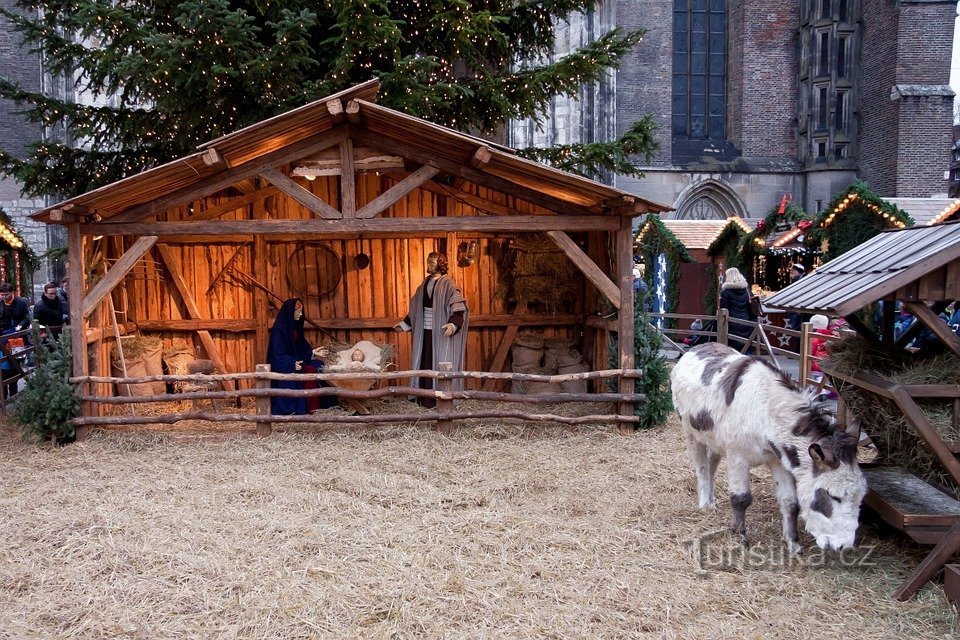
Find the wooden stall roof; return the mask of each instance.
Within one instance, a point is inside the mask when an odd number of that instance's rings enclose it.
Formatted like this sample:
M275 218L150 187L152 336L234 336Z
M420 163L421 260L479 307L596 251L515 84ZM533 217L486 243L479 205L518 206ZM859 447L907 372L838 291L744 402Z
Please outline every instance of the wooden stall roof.
M728 226L732 224L740 227L746 232L751 232L751 227L738 217L733 216L723 220L662 220L664 226L672 232L687 249L706 250Z
M826 264L765 300L765 305L785 310L824 313L837 316L846 316L871 303L897 293L907 299L947 300L960 293L960 222L885 231ZM931 275L940 281L927 290L910 293L910 287Z
M906 212L913 218L916 226L925 226L939 224L960 213L960 198L885 198L886 201Z
M306 138L320 135L337 127L343 121L330 111L331 104L347 109L350 120L350 135L365 143L394 150L397 155L450 172L462 166L468 179L489 175L509 182L522 192L548 195L584 212L634 215L643 213L669 211L669 207L599 183L518 157L512 150L375 104L379 83L373 80L263 121L201 145L197 152L43 209L32 216L37 221L58 223L59 214L51 217L53 211L92 216L104 221L172 192L216 180L216 176L239 166L251 166L259 159Z

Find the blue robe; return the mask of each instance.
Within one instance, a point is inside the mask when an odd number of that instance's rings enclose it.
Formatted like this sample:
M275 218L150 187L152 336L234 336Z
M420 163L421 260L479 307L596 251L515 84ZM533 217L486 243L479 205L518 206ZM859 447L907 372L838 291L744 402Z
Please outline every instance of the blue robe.
M281 306L270 332L267 360L273 372L284 373L296 373L295 363L299 361L312 366L319 372L323 370L323 362L313 359L312 348L305 338L304 331L305 316L301 315L300 320L294 320L295 303L300 299L288 299ZM280 397L271 397L271 412L276 415L304 415L308 413L308 403L306 398ZM275 388L292 389L303 389L304 384L294 381L272 381L271 386ZM321 407L329 407L336 403L336 399L332 397L321 397Z

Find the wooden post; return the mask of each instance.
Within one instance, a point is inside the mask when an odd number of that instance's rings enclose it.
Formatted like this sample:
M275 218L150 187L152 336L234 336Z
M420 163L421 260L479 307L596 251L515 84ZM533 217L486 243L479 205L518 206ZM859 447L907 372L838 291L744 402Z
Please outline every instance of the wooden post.
M86 322L82 311L85 294L85 268L83 250L83 237L81 236L79 223L74 222L67 224L68 238L68 253L69 273L68 290L73 377L88 375L89 366L86 336ZM89 427L81 427L76 428L77 441L83 441L89 434ZM91 416L91 404L84 402L81 407L81 416L87 417ZM88 384L78 386L78 393L85 395L89 393Z
M726 309L719 309L717 316L717 343L723 345L727 345L728 341L729 327L729 311Z
M271 397L257 397L256 402L257 412L258 416L269 416L271 413ZM262 437L269 436L272 431L272 422L265 420L256 422L257 435ZM256 389L270 389L270 380L263 378L257 378L256 383ZM268 364L256 364L255 369L256 373L269 373L272 367Z
M441 377L436 380L436 387L439 392L448 393L453 390L453 379ZM453 401L445 399L437 399L436 408L437 413L447 413L453 411ZM451 420L437 420L437 431L445 435L451 435L453 432L453 424ZM453 366L451 362L439 362L439 372L446 373L452 372Z
M811 322L805 322L801 324L800 349L800 359L799 382L802 388L807 386L811 368L811 348L812 326Z
M622 216L620 222L620 229L617 233L617 280L619 284L620 307L618 313L619 369L633 369L635 364L635 317L633 278L633 219L629 216ZM624 394L634 393L635 379L619 376L619 393ZM632 416L634 412L634 404L629 402L620 402L616 413L622 416ZM632 430L621 423L620 433L628 433Z
M254 350L255 364L266 362L267 347L269 339L268 294L258 286L253 288L253 311L255 322L255 339ZM266 282L269 271L266 239L259 234L255 234L252 250L250 268ZM258 220L267 219L267 207L265 201L260 201L253 204L253 219Z

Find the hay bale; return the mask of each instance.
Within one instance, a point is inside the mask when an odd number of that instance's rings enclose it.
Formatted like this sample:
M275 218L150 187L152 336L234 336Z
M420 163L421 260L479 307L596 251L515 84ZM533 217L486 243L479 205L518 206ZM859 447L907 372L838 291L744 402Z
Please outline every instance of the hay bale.
M928 482L938 483L960 496L960 486L956 485L931 450L908 423L900 410L893 402L860 387L837 380L837 389L850 410L860 419L863 430L869 434L881 452L884 463L901 467ZM833 344L828 362L842 373L868 372L900 384L960 384L960 358L950 353L930 358L921 358L909 353L901 355L877 349L861 338L855 336ZM952 409L947 403L922 401L918 404L936 431L946 440L960 440L960 433L952 426Z
M122 339L123 365L121 365L120 351L115 343L112 352L112 368L115 376L123 377L125 368L127 377L136 377L163 374L161 359L162 342L161 338L150 336L134 336ZM132 385L118 384L118 395L125 396L141 396L161 394L167 389L164 382L153 382Z

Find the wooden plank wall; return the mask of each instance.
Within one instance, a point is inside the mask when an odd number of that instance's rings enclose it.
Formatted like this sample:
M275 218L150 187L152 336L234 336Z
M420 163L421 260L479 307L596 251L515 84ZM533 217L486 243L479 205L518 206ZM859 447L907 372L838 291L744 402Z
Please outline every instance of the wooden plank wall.
M491 244L503 241L479 234L449 234L444 238L355 238L323 241L339 258L343 277L333 292L321 298L304 297L308 318L380 319L386 328L407 314L409 299L425 275L425 258L430 251L446 248L451 274L461 286L472 316L507 314L498 291L500 277ZM229 271L249 274L282 298L294 297L287 280L288 260L299 244L295 242L268 240L266 265L252 265L253 245L235 238L225 243L169 244L204 317L219 319L254 319L253 287L242 280L243 276L222 276L211 290L211 283L240 249ZM126 310L130 321L187 318L186 308L173 287L155 249L136 266L113 295L118 310ZM461 201L418 188L381 215L395 217L486 215ZM252 329L238 332L214 331L213 336L229 371L253 371L255 366L254 333ZM411 335L397 333L388 328L329 331L330 336L349 343L362 339L394 344L397 364L401 369L410 367ZM466 367L472 370L486 370L507 327L470 328ZM305 219L314 215L295 201L279 194L263 201L268 218ZM358 209L403 177L362 174L357 179ZM523 213L539 213L538 207L468 183L466 189ZM338 203L337 178L323 178L298 182L336 207ZM550 336L574 340L582 350L582 327L572 325L530 328ZM196 212L221 204L225 199L212 198L168 212L167 220L184 220ZM456 258L458 243L477 239L480 254L473 266L459 267ZM609 274L609 249L605 234L591 233L591 253ZM574 313L580 315L595 311L598 297L592 288L582 283L583 294ZM163 331L165 345L181 339L196 343L192 332ZM222 219L251 219L255 205L251 205L224 215ZM307 339L315 346L327 342L329 337L307 326ZM359 271L353 258L362 252L370 255L370 267ZM119 242L107 244L111 261L120 256ZM270 325L281 302L270 298ZM136 238L123 238L124 249L129 248ZM594 362L607 358L597 353Z

